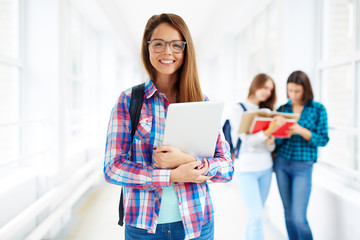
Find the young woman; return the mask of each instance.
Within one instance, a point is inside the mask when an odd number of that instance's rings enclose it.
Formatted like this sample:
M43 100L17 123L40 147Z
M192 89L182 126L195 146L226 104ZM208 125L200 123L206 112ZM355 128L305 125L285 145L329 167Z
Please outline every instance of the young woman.
M290 138L284 139L276 139L277 154L274 168L276 175L280 195L284 206L286 226L288 234L290 240L309 240L313 239L306 215L312 184L312 175L313 165L317 160L317 150L319 146L325 146L329 140L328 133L327 118L327 114L324 106L317 102L313 101L313 94L311 85L308 77L303 71L295 71L289 77L287 81L287 94L289 101L277 110L280 111L300 114L300 118L297 123L292 126L289 132Z
M131 89L122 92L112 112L108 130L104 168L105 178L108 182L124 186L125 226L125 240L140 239L213 239L214 229L213 209L207 182L226 182L232 179L233 167L227 142L219 134L215 152L212 158L202 159L187 154L172 146L162 146L167 109L170 103L201 101L205 100L199 83L193 42L189 31L183 19L173 14L153 15L148 21L144 33L142 43L142 60L149 77L145 84L145 92L140 119L133 141L130 134L131 124L129 113L129 106L131 95Z
M244 107L238 104L234 107L230 121L232 128L232 139L236 142L239 137L241 138L241 146L238 159L235 159L235 168L242 198L248 211L247 223L245 229L245 240L259 240L264 239L263 232L263 207L269 191L271 180L273 164L271 154L275 147L274 142L274 138L271 134L285 123L285 119L281 118L275 117L275 122L272 128L253 134L245 134L237 135L238 127L244 110L249 111L257 110L263 108L273 110L276 99L276 94L274 81L267 74L258 74L252 81L246 101L242 103Z

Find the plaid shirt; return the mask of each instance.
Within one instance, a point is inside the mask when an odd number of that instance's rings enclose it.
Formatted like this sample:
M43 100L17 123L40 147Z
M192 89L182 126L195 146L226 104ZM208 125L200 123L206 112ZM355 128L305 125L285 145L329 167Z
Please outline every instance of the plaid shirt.
M124 186L125 224L143 229L147 229L149 233L155 233L159 214L162 194L162 187L171 186L170 179L170 169L158 169L153 166L154 162L152 157L153 147L162 145L167 110L169 103L165 95L159 92L151 80L147 80L145 86L145 96L137 129L133 141L131 141L131 124L129 110L131 95L131 88L122 93L112 111L108 127L104 167L105 179L110 183ZM228 144L219 131L214 157L205 159L209 162L209 175L215 176L207 182L199 184L193 183L173 183L179 202L179 208L185 229L186 238L195 238L200 236L202 225L213 220L213 208L209 192L208 182L226 182L231 181L234 169L232 163Z
M298 161L317 161L317 150L319 146L324 146L329 142L328 130L327 115L325 107L321 104L317 102L313 101L308 101L305 105L298 122L299 125L311 131L311 140L307 141L299 135L294 135L287 139L276 139L277 154L282 157L289 160ZM289 102L279 108L278 111L284 110L281 112L293 113L291 102L290 100Z

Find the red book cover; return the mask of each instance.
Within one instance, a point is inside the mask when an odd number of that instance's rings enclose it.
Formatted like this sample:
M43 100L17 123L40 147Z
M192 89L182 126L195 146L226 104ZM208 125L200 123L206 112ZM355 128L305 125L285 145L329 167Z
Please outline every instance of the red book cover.
M253 134L263 130L264 131L268 128L272 120L272 118L260 117L255 117L250 129L250 133ZM280 138L288 138L287 132L291 126L295 123L295 120L293 119L286 119L286 123L276 131L273 133L271 134L274 136Z

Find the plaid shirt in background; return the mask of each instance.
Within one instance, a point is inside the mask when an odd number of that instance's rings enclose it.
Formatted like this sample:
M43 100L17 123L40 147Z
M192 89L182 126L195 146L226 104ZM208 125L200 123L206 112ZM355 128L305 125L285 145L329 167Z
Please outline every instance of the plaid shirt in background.
M299 135L294 135L287 139L276 139L277 154L282 157L289 160L298 161L317 161L317 151L319 146L324 146L329 142L328 130L327 115L325 107L321 104L317 102L313 101L308 101L304 106L300 119L298 120L298 124L303 127L311 131L311 140L307 141ZM278 110L279 112L283 108L282 112L293 113L291 101L287 101L289 102L284 105L279 107Z
M138 126L132 143L131 140L131 124L129 111L131 88L122 93L112 111L108 127L104 167L105 179L110 183L125 186L124 191L125 224L147 230L151 233L155 233L162 195L162 187L171 186L170 179L170 169L158 169L153 167L154 162L152 158L153 147L162 145L167 110L169 103L165 95L159 92L151 80L147 80L145 84L145 97ZM179 207L187 239L199 237L202 225L213 220L213 208L209 192L208 183L199 184L193 183L173 183L179 202ZM232 178L234 169L232 163L228 144L219 132L214 158L207 158L209 165L209 175L215 175L209 182L229 182Z

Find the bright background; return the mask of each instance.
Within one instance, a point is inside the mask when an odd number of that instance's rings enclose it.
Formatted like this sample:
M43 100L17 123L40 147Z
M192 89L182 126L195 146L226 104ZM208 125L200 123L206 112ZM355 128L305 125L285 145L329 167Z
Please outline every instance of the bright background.
M270 0L242 1L218 0L184 1L66 0L0 0L0 239L22 239L32 233L43 238L54 238L69 222L73 215L78 200L96 186L103 183L102 166L107 124L111 109L121 91L137 83L145 81L146 75L140 62L140 43L147 19L156 13L171 12L182 16L187 23L194 39L202 89L212 100L224 100L228 106L245 98L252 78L261 71L273 77L277 85L278 105L286 101L285 83L289 73L299 69L305 71L311 79L316 99L324 104L328 112L331 142L321 150L319 161L314 170L314 191L309 208L315 239L360 239L360 66L360 0ZM275 230L286 235L277 191L272 188L267 204L267 215Z

